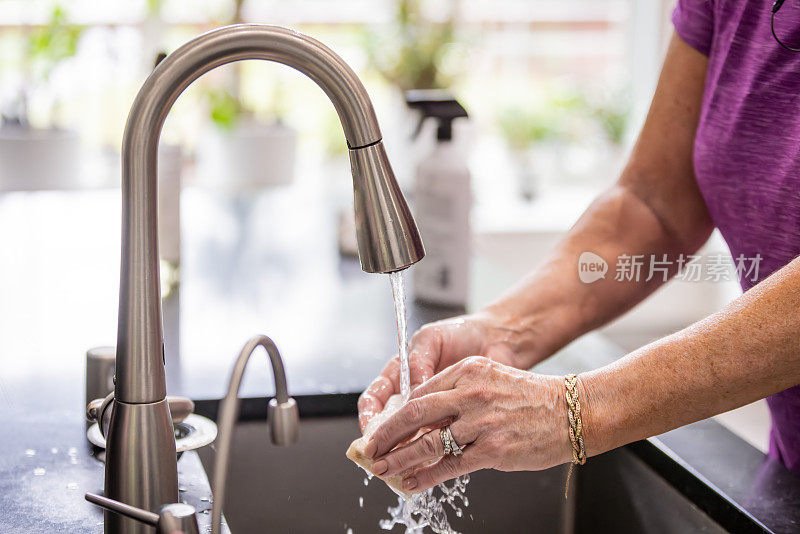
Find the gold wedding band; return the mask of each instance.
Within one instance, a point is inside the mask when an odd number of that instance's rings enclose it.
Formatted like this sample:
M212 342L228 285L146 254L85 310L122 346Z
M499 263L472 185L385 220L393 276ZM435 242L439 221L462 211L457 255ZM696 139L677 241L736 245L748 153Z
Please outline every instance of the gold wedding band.
M460 456L462 453L462 447L458 445L452 435L449 425L440 429L439 434L444 450L444 455Z

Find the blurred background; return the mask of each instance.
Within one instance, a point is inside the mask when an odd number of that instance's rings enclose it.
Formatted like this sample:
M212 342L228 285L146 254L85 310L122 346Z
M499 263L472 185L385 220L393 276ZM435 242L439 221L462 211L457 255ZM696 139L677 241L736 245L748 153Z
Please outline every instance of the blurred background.
M535 172L544 183L566 174L574 181L602 182L612 173L605 169L618 159L630 120L646 109L663 43L661 2L637 3L625 0L548 2L498 1L351 1L334 4L323 1L150 0L138 2L42 1L1 0L0 5L0 70L2 77L0 100L6 121L22 118L36 128L62 128L77 132L85 148L95 152L117 152L129 104L159 52L169 52L192 37L214 27L235 22L252 21L288 25L319 38L343 56L364 79L387 130L395 128L402 90L446 87L456 93L472 114L479 143L497 142L516 157L529 150L569 154ZM252 62L221 68L190 87L170 116L166 139L194 148L208 128L233 129L244 115L265 122L282 122L297 130L301 144L309 145L318 158L334 158L345 149L331 106L304 77L272 65Z
M509 165L526 166L524 153L536 150L538 163L529 165L537 183L521 184L523 190L580 183L601 186L609 181L629 133L644 112L656 76L664 38L665 6L660 2L637 3L626 0L571 0L566 2L397 0L330 2L319 0L292 1L166 0L119 2L1 0L0 5L0 99L5 123L21 119L35 128L59 128L77 133L84 149L92 153L117 153L129 104L160 52L169 52L192 37L217 26L246 20L290 26L312 35L332 47L350 63L368 87L387 132L402 137L402 90L446 87L455 93L472 115L473 142L506 153ZM217 69L187 90L171 114L164 139L194 149L210 129L235 129L245 119L284 124L296 130L303 153L321 160L337 158L345 148L333 110L311 82L289 70L256 61Z
M468 310L484 304L537 264L598 193L615 181L645 116L672 28L668 20L674 0L237 0L0 0L0 365L7 380L29 365L78 365L88 344L114 344L119 260L119 157L125 120L133 98L159 57L206 30L239 21L287 25L321 40L342 56L357 72L372 97L399 182L413 203L415 166L433 145L435 124L426 123L414 138L419 116L405 106L403 95L409 89L447 89L465 106L471 118L456 122L454 138L472 172L472 256ZM165 298L182 283L180 309L164 312L180 340L171 347L194 361L182 377L207 377L220 353L233 355L241 342L257 330L279 337L289 360L320 363L312 345L348 335L379 362L388 356L362 327L345 332L329 317L362 305L375 288L348 282L340 294L343 267L335 255L347 249L340 236L352 197L345 140L332 105L312 81L284 66L252 61L217 68L189 87L174 106L163 131L160 164ZM603 332L628 350L673 331L713 311L739 293L735 280L673 283ZM753 419L731 417L730 425L763 448L767 419L758 405ZM383 282L375 306L391 321L389 282ZM351 383L307 384L308 388L335 391L360 387L358 380ZM705 253L728 254L716 235ZM222 376L207 379L212 395L221 390ZM329 252L310 268L307 258L322 249Z

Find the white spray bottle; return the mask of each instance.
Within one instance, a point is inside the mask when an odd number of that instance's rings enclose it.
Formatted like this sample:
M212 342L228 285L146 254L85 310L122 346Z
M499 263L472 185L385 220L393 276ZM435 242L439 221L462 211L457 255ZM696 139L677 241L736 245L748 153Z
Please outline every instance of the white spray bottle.
M413 268L413 285L415 301L450 306L466 306L468 296L471 230L470 232L470 210L472 201L470 173L463 154L458 151L452 140L452 122L457 118L469 116L463 106L448 93L440 91L416 90L405 93L407 106L422 112L417 134L426 118L437 119L437 141L432 151L420 161L417 168L414 198L415 216L425 243L426 257Z

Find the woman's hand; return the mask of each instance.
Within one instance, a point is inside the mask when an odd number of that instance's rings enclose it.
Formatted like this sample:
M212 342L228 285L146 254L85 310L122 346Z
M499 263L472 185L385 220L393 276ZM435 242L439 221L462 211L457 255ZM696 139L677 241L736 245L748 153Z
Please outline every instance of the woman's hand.
M514 324L487 310L428 324L422 327L411 339L409 346L410 376L412 389L437 373L469 356L480 354L496 361L513 366L532 366L521 354L531 352L530 339L536 334L531 325ZM388 398L400 391L398 358L394 357L387 364L381 373L367 388L358 401L359 419L362 431L373 416L381 412Z
M434 376L415 389L407 403L375 430L365 450L366 455L375 459L373 473L382 477L404 473L403 488L415 492L423 491L449 479L484 468L490 468L506 471L543 469L569 461L571 455L562 378L536 374L516 369L478 356L465 359ZM444 455L438 428L449 424L454 439L464 450L461 456ZM398 444L431 426L437 427L396 448Z

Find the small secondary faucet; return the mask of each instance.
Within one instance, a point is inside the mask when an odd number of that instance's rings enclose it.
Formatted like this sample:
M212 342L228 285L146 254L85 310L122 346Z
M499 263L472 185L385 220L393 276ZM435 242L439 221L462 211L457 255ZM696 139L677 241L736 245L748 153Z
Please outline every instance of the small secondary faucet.
M425 254L416 225L396 181L383 145L381 134L369 96L355 73L339 56L318 41L290 29L256 24L225 26L199 36L169 55L150 75L136 97L126 123L122 151L122 253L114 401L107 439L105 482L105 497L150 511L178 500L177 466L173 428L166 399L157 225L157 151L160 132L171 106L190 83L212 68L237 60L260 59L286 64L307 75L323 89L337 110L348 144L354 185L354 203L358 249L363 271L380 274L404 269L420 260ZM106 511L105 533L152 533L154 528Z
M212 488L213 503L212 508L212 534L221 534L222 509L225 499L228 467L235 424L238 417L239 407L238 394L245 369L253 353L259 346L264 348L269 358L275 383L275 397L270 400L268 407L268 420L271 439L275 445L289 445L297 441L299 432L299 412L295 400L288 395L286 380L282 358L274 342L268 336L258 335L249 340L241 350L232 370L227 393L220 404L218 420L219 427L214 466Z
M296 401L289 396L283 361L278 349L272 340L264 335L257 335L248 340L240 352L232 369L227 392L220 404L218 420L219 424L212 490L212 534L222 534L222 506L224 502L228 467L234 430L239 411L239 401L238 394L246 366L257 347L264 347L270 362L275 386L275 396L268 403L268 418L270 435L274 444L286 446L297 441L299 432L299 413ZM119 516L132 519L143 525L156 527L156 534L200 534L195 508L184 503L161 504L157 514L122 502L86 492L85 499ZM102 415L94 417L102 422Z

